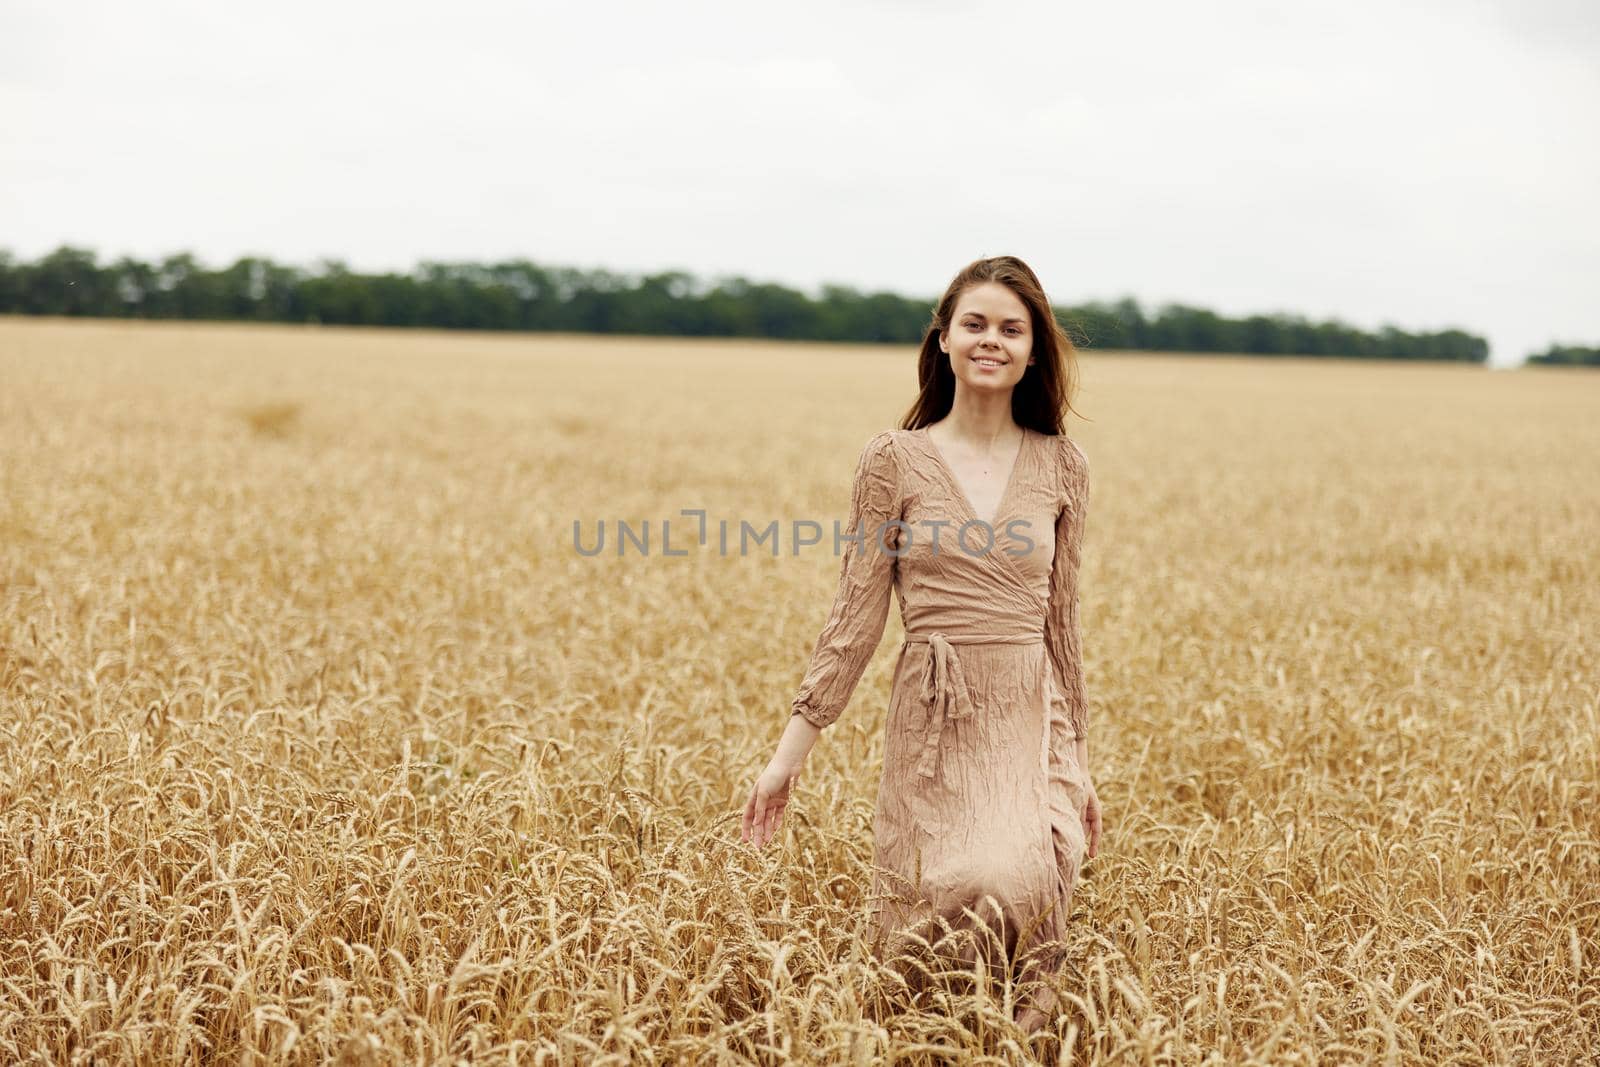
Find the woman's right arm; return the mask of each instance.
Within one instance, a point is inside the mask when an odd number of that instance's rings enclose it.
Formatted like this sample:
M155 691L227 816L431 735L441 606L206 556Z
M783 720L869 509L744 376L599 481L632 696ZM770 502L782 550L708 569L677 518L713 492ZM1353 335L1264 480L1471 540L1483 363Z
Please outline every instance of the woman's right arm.
M776 752L756 781L747 802L742 822L741 839L761 847L777 833L795 781L822 729L800 715L792 714L780 739Z
M791 707L791 717L802 717L820 729L832 724L841 715L882 636L890 606L896 556L900 543L900 530L887 524L901 519L897 457L891 432L885 431L874 436L862 450L853 480L848 522L841 532L860 539L846 542L832 608L815 644L807 669Z
M761 846L776 833L793 784L822 731L840 716L882 637L891 599L896 556L901 542L900 528L888 524L900 519L900 478L892 431L883 431L869 440L861 452L853 479L849 517L839 543L845 545L832 607L817 640L775 754L755 784L746 806L742 837ZM858 540L842 540L858 534Z

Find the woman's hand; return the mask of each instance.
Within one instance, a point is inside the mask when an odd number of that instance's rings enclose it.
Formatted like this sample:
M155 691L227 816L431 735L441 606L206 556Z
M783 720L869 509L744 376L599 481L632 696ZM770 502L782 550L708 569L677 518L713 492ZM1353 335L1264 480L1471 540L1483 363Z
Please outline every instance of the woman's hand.
M759 848L776 835L789 799L792 785L798 778L801 766L774 757L755 782L744 812L741 835L743 841L752 842Z
M1084 780L1087 798L1082 817L1083 826L1087 844L1087 856L1091 858L1097 854L1102 828L1102 812L1095 788L1091 781L1085 773Z

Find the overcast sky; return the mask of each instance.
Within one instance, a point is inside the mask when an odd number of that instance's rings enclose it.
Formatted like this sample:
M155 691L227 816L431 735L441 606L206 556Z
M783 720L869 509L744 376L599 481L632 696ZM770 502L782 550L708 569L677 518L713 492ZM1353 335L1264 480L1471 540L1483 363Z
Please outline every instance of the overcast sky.
M64 242L148 258L186 249L217 265L249 252L306 265L335 256L360 269L406 269L419 260L515 258L634 272L681 267L707 278L734 273L811 288L826 280L932 298L970 258L1009 252L1031 262L1057 304L1132 295L1148 306L1176 300L1232 314L1279 310L1417 330L1459 326L1487 336L1501 365L1557 340L1600 345L1600 4L1596 0L1034 3L436 3L275 0L271 4L9 0L0 5L0 246L29 259Z

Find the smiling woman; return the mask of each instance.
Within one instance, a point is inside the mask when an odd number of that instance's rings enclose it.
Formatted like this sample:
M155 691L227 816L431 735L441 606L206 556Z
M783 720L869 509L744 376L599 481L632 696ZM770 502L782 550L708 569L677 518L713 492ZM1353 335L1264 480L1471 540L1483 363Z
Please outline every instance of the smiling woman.
M1030 1033L1057 1014L1050 979L1059 968L1071 899L1081 865L1099 849L1101 809L1088 773L1087 708L1081 661L1077 584L1087 498L1088 460L1062 429L1073 385L1074 354L1032 270L1012 256L978 260L958 274L935 309L919 355L919 395L899 428L878 433L857 461L848 526L869 533L844 556L833 606L815 647L776 754L751 791L742 836L761 846L776 832L792 786L819 733L841 714L883 633L892 592L900 602L906 634L895 668L874 826L875 953L893 966L925 942L965 968L981 958L1002 981L1013 963L1029 991L1016 1020ZM903 536L909 526L985 527L985 547L977 551L958 535L953 546ZM922 987L921 967L905 968L908 986Z

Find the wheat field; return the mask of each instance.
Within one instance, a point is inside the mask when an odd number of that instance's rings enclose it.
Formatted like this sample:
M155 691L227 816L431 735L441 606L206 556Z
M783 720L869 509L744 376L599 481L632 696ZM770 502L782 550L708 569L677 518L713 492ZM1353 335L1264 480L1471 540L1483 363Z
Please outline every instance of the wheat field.
M11 1063L717 1063L1542 1064L1583 1062L1600 1044L1600 374L1329 362L1085 353L1075 436L1093 469L1081 591L1093 770L1107 832L1074 897L1072 961L1058 978L1068 1011L1030 1042L1010 1021L1010 985L957 979L914 1003L864 953L871 825L898 612L844 716L817 744L779 839L760 852L739 842L738 815L782 728L838 574L831 548L739 553L695 544L684 508L736 524L842 519L857 452L912 400L911 348L0 319L0 1061ZM600 519L653 525L650 552L580 554Z

